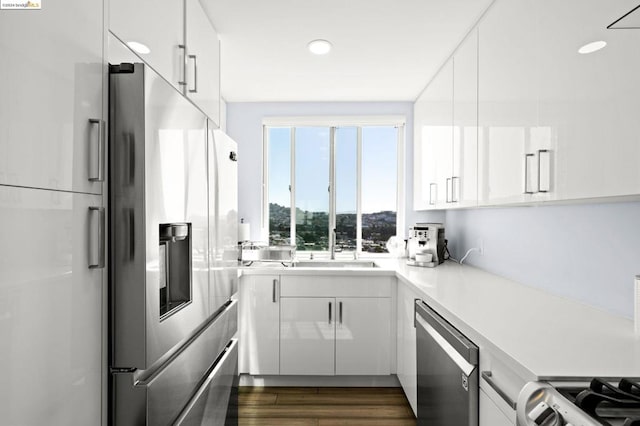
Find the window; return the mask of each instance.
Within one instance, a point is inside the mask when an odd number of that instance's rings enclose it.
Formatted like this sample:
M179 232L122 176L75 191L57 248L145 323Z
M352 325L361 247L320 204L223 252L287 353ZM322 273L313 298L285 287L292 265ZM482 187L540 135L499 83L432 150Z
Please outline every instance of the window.
M336 253L387 253L385 242L404 228L399 221L399 209L403 204L401 186L402 147L404 124L397 119L366 125L325 125L317 123L301 125L264 124L264 192L265 232L271 245L295 244L298 251L327 252L334 237Z

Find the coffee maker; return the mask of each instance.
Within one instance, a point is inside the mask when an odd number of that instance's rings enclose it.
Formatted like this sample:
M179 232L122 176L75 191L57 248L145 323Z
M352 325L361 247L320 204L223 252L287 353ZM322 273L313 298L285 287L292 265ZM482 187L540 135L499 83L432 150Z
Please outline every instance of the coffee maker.
M445 232L444 225L440 223L417 223L409 229L408 250L409 254L409 258L406 263L413 266L433 267L444 262L445 250Z

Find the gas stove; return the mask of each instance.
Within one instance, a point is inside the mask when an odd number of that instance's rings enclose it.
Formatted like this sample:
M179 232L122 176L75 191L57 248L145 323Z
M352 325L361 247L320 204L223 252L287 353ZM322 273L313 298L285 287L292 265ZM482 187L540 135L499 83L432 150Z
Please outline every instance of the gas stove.
M520 393L517 405L517 426L640 426L640 380L624 378L616 380L607 380L595 378L588 382L529 382Z

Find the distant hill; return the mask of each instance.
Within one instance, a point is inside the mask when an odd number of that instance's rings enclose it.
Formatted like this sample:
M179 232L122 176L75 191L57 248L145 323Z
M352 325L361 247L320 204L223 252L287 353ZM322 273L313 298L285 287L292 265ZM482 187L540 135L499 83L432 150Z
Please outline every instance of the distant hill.
M296 208L296 243L298 251L311 250L328 250L328 234L329 218L327 212L313 212ZM362 214L362 235L364 252L386 252L385 243L392 236L396 235L396 212L390 211L379 212ZM270 202L269 210L270 244L289 244L290 232L290 220L291 208ZM357 214L353 213L338 213L336 217L337 247L344 250L355 250L356 244Z

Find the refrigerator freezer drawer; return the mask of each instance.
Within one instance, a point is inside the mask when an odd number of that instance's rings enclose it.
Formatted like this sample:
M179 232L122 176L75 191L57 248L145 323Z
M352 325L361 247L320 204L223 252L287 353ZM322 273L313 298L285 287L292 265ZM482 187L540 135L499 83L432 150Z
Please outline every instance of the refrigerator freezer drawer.
M238 374L237 359L238 359L237 340L233 340L226 349L224 354L218 361L209 374L208 377L189 403L174 425L181 426L225 425L228 417L228 408L234 404L229 404L230 400L230 396Z
M237 330L237 301L233 301L219 313L211 323L192 339L178 355L159 370L146 377L145 372L114 375L115 397L115 424L124 426L133 425L164 425L172 423L184 409L199 385L218 357L225 349Z

